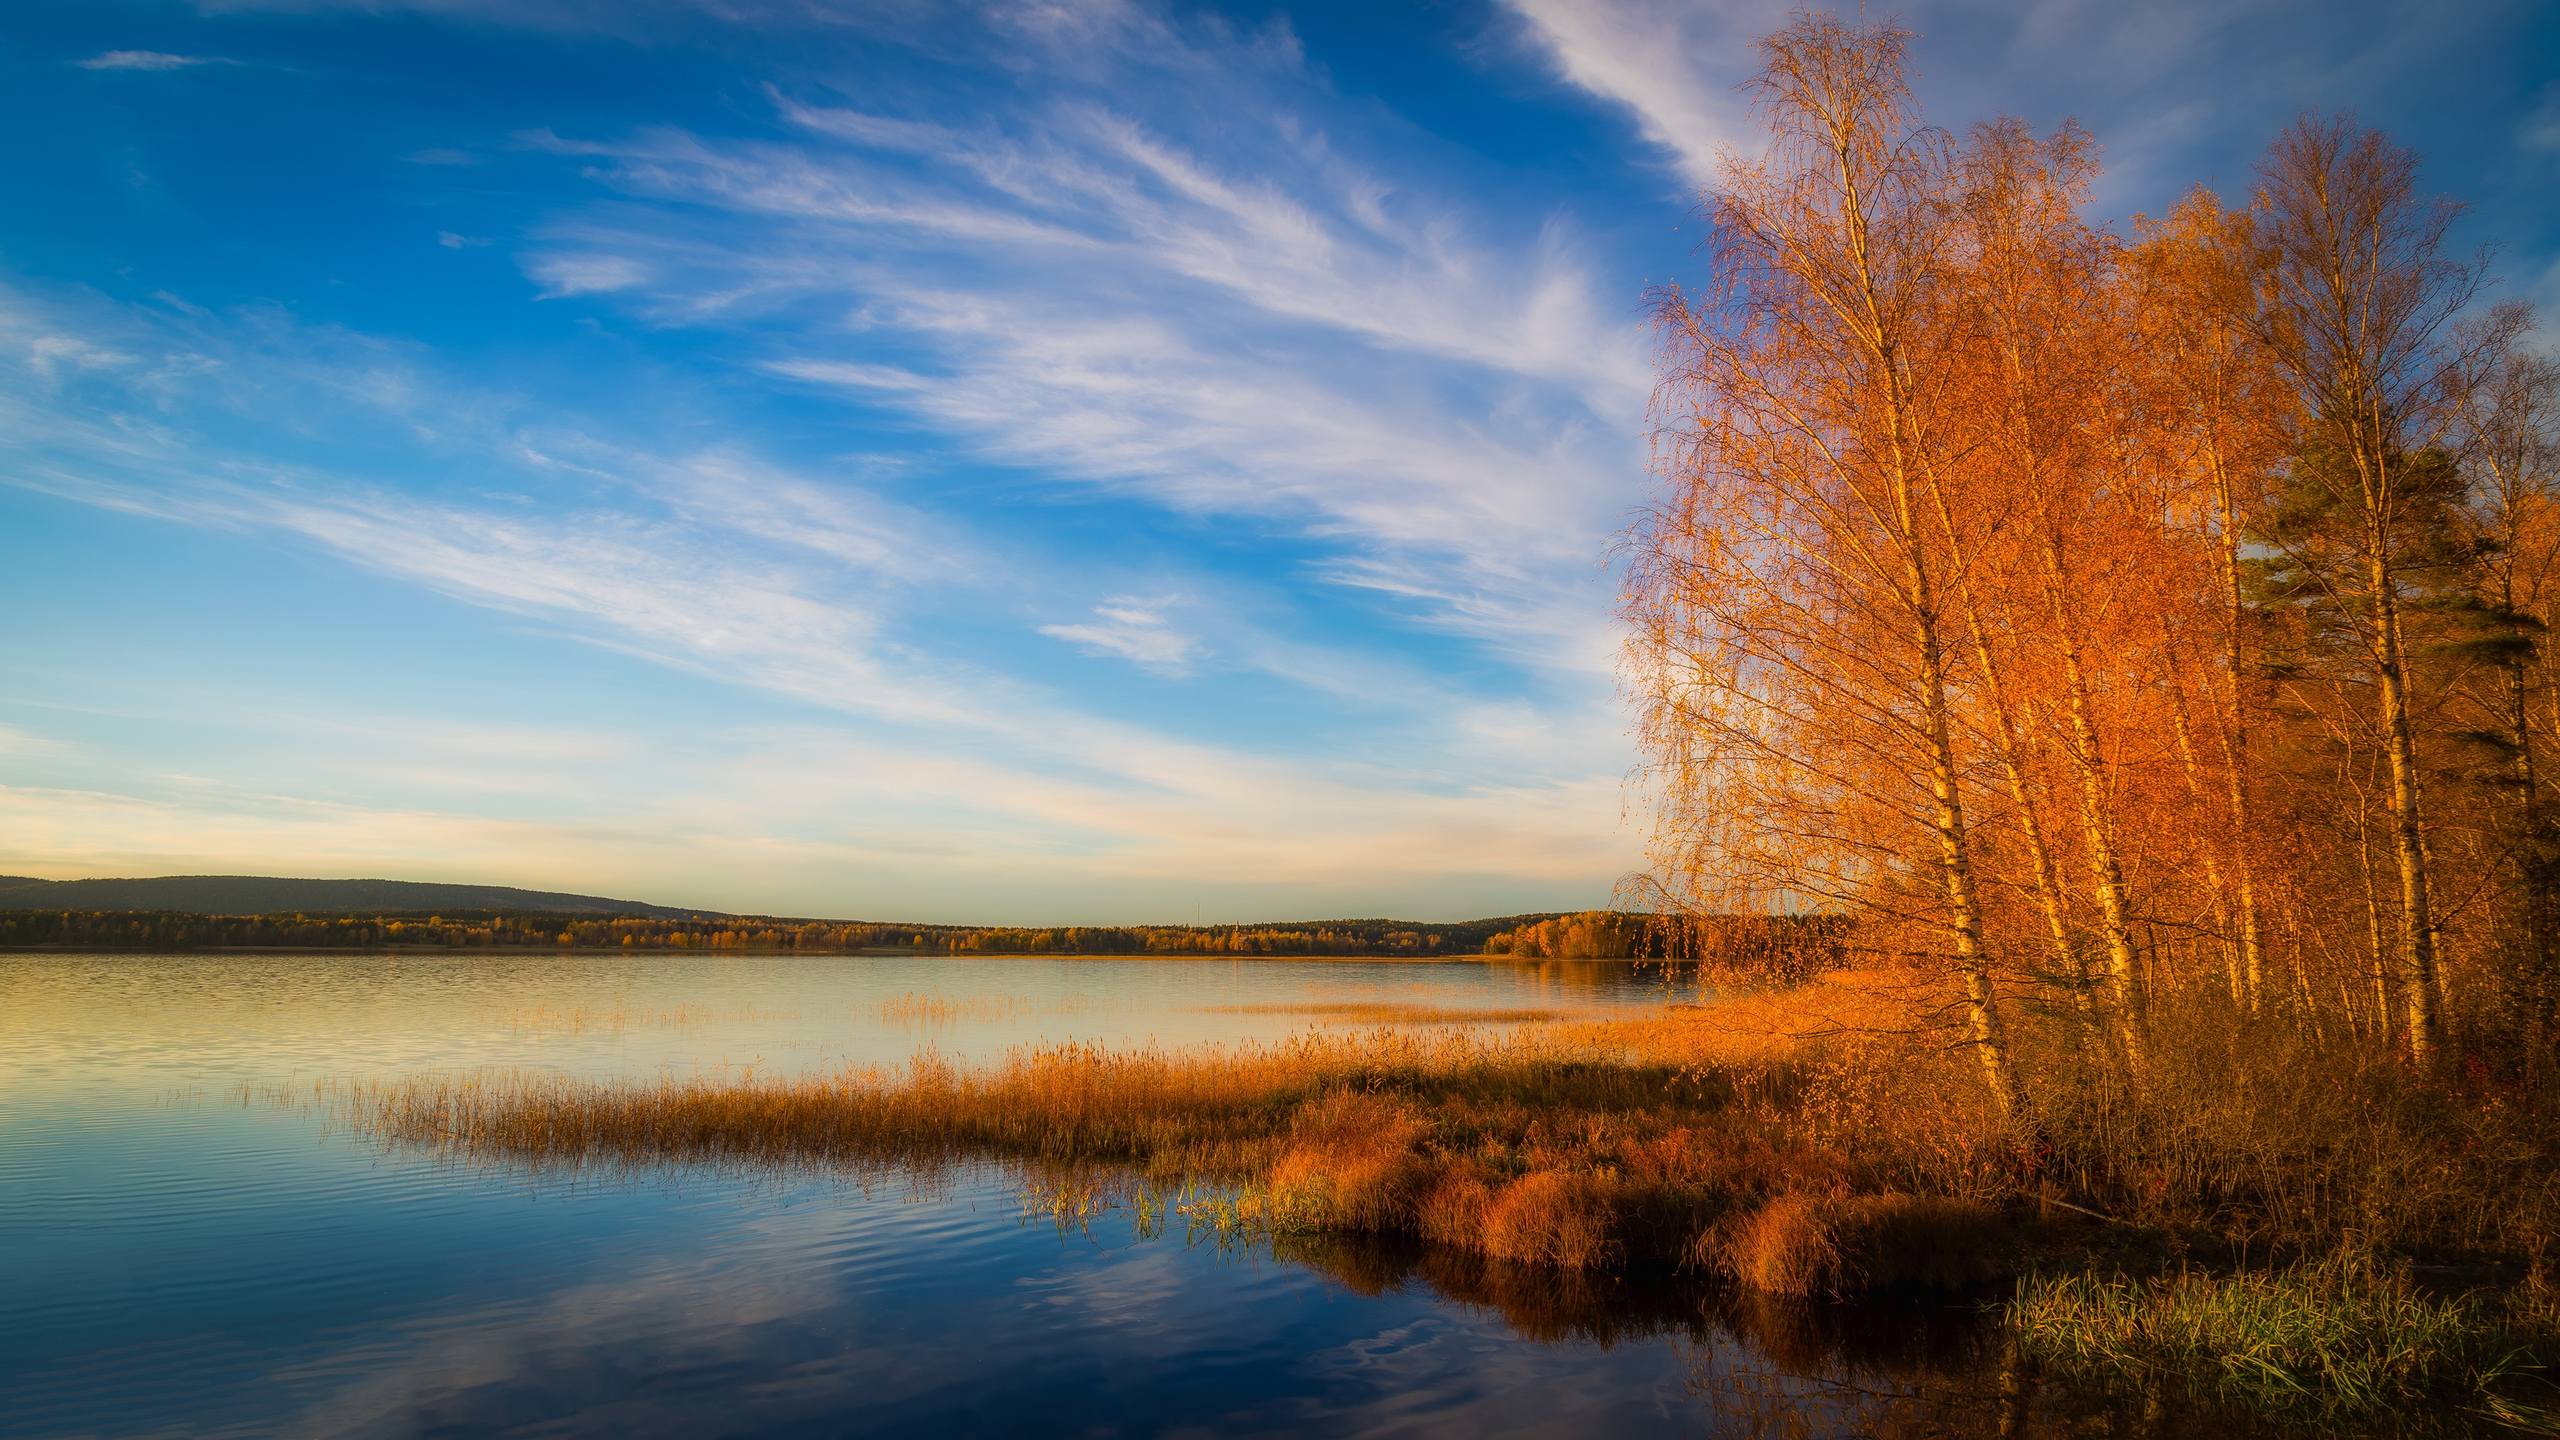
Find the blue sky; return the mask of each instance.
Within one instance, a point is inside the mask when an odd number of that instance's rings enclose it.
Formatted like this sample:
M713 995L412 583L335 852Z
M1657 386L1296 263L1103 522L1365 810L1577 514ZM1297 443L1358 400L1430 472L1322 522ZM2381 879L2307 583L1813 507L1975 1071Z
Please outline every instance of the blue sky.
M1205 920L1384 913L1431 918L1595 905L1641 860L1642 816L1613 675L1611 542L1645 495L1646 284L1694 276L1699 192L1720 145L1749 143L1748 44L1784 6L1609 0L1197 9L1126 4L951 5L784 0L93 0L12 5L0 23L0 730L0 871L54 876L222 871L497 881L745 910L926 919ZM2103 210L2157 209L2196 180L2238 199L2266 136L2301 109L2351 108L2423 152L2431 184L2470 201L2467 242L2498 244L2506 295L2560 298L2560 7L2507 0L2435 6L1932 2L1909 7L1921 95L1937 123L2079 117L2107 148Z

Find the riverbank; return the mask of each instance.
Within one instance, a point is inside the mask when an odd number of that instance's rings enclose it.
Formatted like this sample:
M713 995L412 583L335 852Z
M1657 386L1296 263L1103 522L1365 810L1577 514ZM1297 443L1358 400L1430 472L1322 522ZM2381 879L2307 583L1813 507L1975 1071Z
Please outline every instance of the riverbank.
M1808 1300L1908 1291L1997 1298L2024 1275L2010 1322L2044 1364L2125 1383L2185 1384L2280 1415L2288 1393L2342 1393L2336 1375L2366 1376L2331 1421L2371 1421L2490 1386L2510 1416L2530 1416L2560 1318L2543 1263L2554 1197L2539 1098L2420 1080L2268 1034L2188 1028L2158 1056L2144 1097L2092 1085L2023 1126L2000 1121L1970 1082L1969 1059L1925 1038L1931 990L1907 979L1847 975L1633 1019L1310 1031L1281 1042L1172 1050L1053 1045L974 1067L935 1058L798 1077L587 1083L517 1073L356 1086L340 1096L368 1134L488 1162L547 1167L695 1162L762 1167L923 1167L995 1157L1062 1218L1118 1205L1222 1234L1275 1238L1364 1233L1410 1239L1495 1262L1581 1273L1701 1272L1748 1291ZM2318 1299L2319 1265L2360 1265L2368 1324ZM2457 1260L2491 1283L2470 1295L2430 1293L2409 1263ZM2235 1367L2275 1377L2255 1391L2207 1384Z

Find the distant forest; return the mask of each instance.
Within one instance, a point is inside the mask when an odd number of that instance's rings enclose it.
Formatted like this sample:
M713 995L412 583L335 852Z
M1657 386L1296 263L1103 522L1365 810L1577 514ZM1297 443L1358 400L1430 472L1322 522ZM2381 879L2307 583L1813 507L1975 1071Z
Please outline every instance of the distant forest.
M1569 934L1551 933L1547 924L1576 917L1529 915L1429 925L1382 919L1231 925L995 927L718 916L678 918L496 913L351 916L302 914L212 915L166 911L0 911L0 946L191 950L207 948L363 948L538 949L851 953L873 951L955 954L1455 955L1512 951L1515 937L1527 937L1522 954L1547 955L1561 942L1586 955L1634 953L1633 928L1582 925Z
M172 911L0 910L0 947L185 951L230 948L697 951L752 953L1005 955L1466 956L1485 954L1531 959L1625 958L1702 959L1750 971L1802 970L1835 960L1847 934L1835 921L1731 916L1673 926L1660 916L1612 911L1523 915L1433 924L1387 919L1352 919L1236 925L1001 927L724 916L674 918L487 912L458 915L212 915Z

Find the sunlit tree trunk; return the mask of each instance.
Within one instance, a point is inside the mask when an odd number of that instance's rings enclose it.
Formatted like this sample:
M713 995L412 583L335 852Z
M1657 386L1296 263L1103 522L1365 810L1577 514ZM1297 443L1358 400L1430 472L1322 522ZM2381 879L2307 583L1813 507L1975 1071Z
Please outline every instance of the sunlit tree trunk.
M2387 939L2390 928L2385 919L2381 892L2375 874L2368 822L2369 808L2360 791L2357 805L2359 870L2363 883L2370 973L2378 1031L2386 1040L2401 1031L2401 987L2393 951Z
M2389 563L2387 543L2378 536L2369 541L2368 582L2372 589L2378 656L2378 688L2390 778L2392 836L2400 890L2399 925L2402 952L2408 957L2407 1014L2411 1056L2426 1061L2441 1042L2441 991L2428 859L2422 835L2422 796L2407 687L2396 578Z
M1996 655L1987 620L1966 571L1965 547L1959 530L1943 501L1943 491L1933 491L1940 496L1936 514L1956 572L1955 587L1962 602L1967 633L1984 697L1995 725L1995 742L2021 837L2027 847L2037 906L2056 973L2070 987L2075 1011L2085 1022L2095 1020L2095 998L2085 953L2074 936L2058 860L2042 818L2030 768L2028 741L2019 724L2017 702L2009 679Z
M2249 1008L2254 1006L2255 981L2243 978L2241 947L2234 940L2234 905L2216 845L2209 840L2198 848L2218 934L2222 937L2227 991L2234 1006ZM2169 701L2173 731L2189 798L2200 811L2208 804L2204 765L2196 747L2188 700L2176 674L2164 674L2161 683Z
M2261 823L2254 806L2254 716L2245 686L2252 662L2241 539L2276 449L2275 384L2262 355L2247 344L2238 316L2255 301L2251 283L2257 261L2246 215L2228 210L2210 192L2198 190L2150 228L2136 259L2146 284L2148 352L2160 368L2188 449L2188 488L2179 505L2210 549L2217 652L2210 664L2210 714L2219 741L2224 840L2218 864L2221 916L2240 1004L2255 1011L2265 994L2265 926L2256 852ZM2198 749L2190 733L2181 743L2191 758Z
M2144 1059L2138 963L2132 936L2124 873L2117 849L2105 753L2093 714L2082 645L2066 594L2070 587L2059 539L2048 530L2044 537L2049 615L2062 652L2071 735L2070 757L2078 774L2083 838L2106 951L2113 1031L2128 1061L2139 1067Z
M1871 349L1886 407L1887 474L1909 596L1912 639L1920 657L1920 680L1931 766L1932 818L1957 967L1964 982L1968 1027L1990 1090L2004 1115L2018 1113L2022 1101L1984 932L1978 885L1955 748L1941 602L1920 527L1911 452L1919 431L1895 337L1887 327L1867 230L1856 143L1846 124L1836 120L1834 155L1842 194L1847 246L1864 323L1854 327Z
M2299 477L2321 485L2320 464L2342 472L2331 493L2350 506L2367 646L2374 673L2376 715L2390 782L2391 836L2399 883L2398 946L2407 963L2407 1041L2412 1057L2424 1063L2441 1048L2442 981L2402 606L2401 549L2424 538L2403 533L2418 518L2409 458L2444 439L2455 417L2456 325L2482 281L2480 267L2447 260L2440 253L2454 210L2417 195L2415 157L2344 121L2305 119L2279 137L2260 166L2257 241L2265 255L2262 302L2253 317L2256 334L2298 393L2304 440L2332 455Z
M1639 531L1627 606L1644 737L1667 802L1657 818L1656 852L1666 865L1788 895L1825 889L1895 924L1918 923L1936 932L1991 1099L2005 1115L2024 1109L1984 915L1982 865L1969 811L1945 561L1928 516L1947 499L1931 473L1943 330L1931 322L1944 270L1944 150L1934 133L1908 125L1902 32L1804 16L1763 43L1759 87L1774 143L1766 161L1731 163L1715 200L1719 279L1710 305L1673 291L1660 311L1669 338L1655 412L1671 419L1668 501ZM1925 877L1932 899L1919 903L1898 876Z
M2209 441L2207 455L2212 472L2220 542L2217 547L2223 603L2223 654L2219 667L2226 757L2225 788L2230 830L2238 948L2247 1006L2253 1011L2259 1007L2264 988L2262 926L2251 850L2257 826L2250 802L2251 718L2242 692L2247 611L2240 560L2242 522L2231 476L2216 446Z
M2137 1067L2143 1061L2139 971L2109 760L2092 694L2086 613L2098 599L2067 551L2126 518L2106 501L2112 368L2126 347L2112 342L2113 253L2073 213L2095 168L2086 135L2070 125L2041 140L2013 120L1979 126L1962 160L1963 211L1972 242L1967 279L1988 345L1975 384L1994 426L1977 464L1983 504L2014 516L2006 522L2032 535L2005 575L2018 606L2038 618L2030 634L2060 656L2060 706L2069 724L2061 754L2076 782L2079 849L2086 862L2106 967L2109 1023L2119 1052ZM2059 341L2066 315L2080 326L2067 344Z
M1964 980L1970 1033L1979 1053L1987 1083L2004 1114L2018 1111L2021 1099L1983 931L1979 895L1955 755L1944 656L1932 579L1915 545L1907 570L1915 601L1915 635L1923 656L1923 693L1927 707L1932 766L1931 778L1941 874L1955 939L1956 961ZM1908 521L1909 484L1906 477L1896 485Z

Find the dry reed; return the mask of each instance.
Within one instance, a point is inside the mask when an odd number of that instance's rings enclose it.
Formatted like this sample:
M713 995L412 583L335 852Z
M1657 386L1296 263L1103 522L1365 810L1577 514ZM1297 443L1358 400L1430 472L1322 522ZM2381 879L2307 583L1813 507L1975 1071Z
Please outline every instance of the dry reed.
M2026 1126L2000 1119L1970 1058L1924 1024L1941 997L1924 980L1857 973L1629 1017L1479 1026L1317 1027L1280 1041L1170 1051L1069 1044L1025 1048L990 1066L964 1067L927 1053L893 1069L600 1084L508 1074L354 1087L346 1094L362 1127L386 1139L529 1166L731 1161L762 1165L921 1166L988 1157L1068 1188L1155 1205L1174 1195L1195 1227L1276 1234L1371 1232L1436 1242L1488 1257L1577 1269L1648 1260L1701 1265L1771 1293L1822 1294L1906 1284L1960 1288L2018 1262L2020 1227L2083 1226L2111 1250L2174 1245L2205 1255L2321 1254L2353 1238L2397 1252L2531 1258L2560 1213L2548 1098L2479 1079L2477 1094L2284 1031L2219 1026L2164 1006L2143 1094L2073 1080L2074 1053L2059 1030L2022 1048L2047 1102ZM904 1011L928 1022L968 1003L909 996Z
M1679 1260L1710 1224L1783 1188L1855 1189L1862 1177L1854 1157L1823 1152L1791 1136L1784 1112L1766 1101L1789 1087L1783 1074L1684 1071L1540 1038L1534 1029L1486 1032L1387 1028L1363 1032L1311 1031L1284 1041L1170 1052L1065 1044L1023 1049L993 1067L965 1068L928 1053L894 1069L851 1069L826 1075L589 1083L534 1073L501 1073L350 1086L342 1097L369 1134L476 1158L543 1166L701 1161L771 1164L934 1164L990 1155L1091 1189L1097 1167L1112 1167L1151 1193L1205 1194L1194 1214L1261 1234L1353 1230L1410 1235L1503 1259L1582 1269L1635 1257Z

